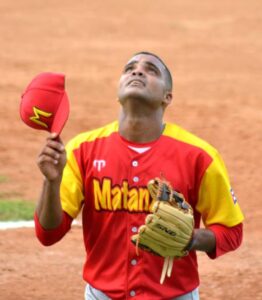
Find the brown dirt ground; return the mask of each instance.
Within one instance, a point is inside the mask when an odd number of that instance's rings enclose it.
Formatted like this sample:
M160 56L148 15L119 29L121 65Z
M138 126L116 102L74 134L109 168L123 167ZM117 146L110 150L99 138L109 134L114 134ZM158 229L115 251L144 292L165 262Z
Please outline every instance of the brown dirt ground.
M2 74L0 82L0 124L1 132L0 155L0 197L12 198L17 197L35 201L40 191L41 177L35 163L39 151L47 134L27 128L20 120L18 110L21 93L30 80L37 74L44 71L63 72L67 75L67 88L71 101L71 115L62 135L65 142L79 132L100 126L117 118L118 106L116 99L116 87L122 67L132 53L142 50L156 52L168 63L174 76L175 88L175 101L166 114L166 120L175 122L205 139L219 149L227 165L231 180L246 218L243 244L239 250L211 262L203 253L199 255L201 282L201 299L262 299L261 221L262 211L260 207L261 170L262 88L262 58L261 21L262 2L256 0L222 1L164 0L122 1L118 0L98 1L80 1L58 0L35 1L31 0L17 1L0 1L0 65ZM81 277L84 254L81 229L75 226L64 240L52 247L44 248L35 240L33 229L0 231L0 298L9 300L48 299L64 300L83 299L84 282Z

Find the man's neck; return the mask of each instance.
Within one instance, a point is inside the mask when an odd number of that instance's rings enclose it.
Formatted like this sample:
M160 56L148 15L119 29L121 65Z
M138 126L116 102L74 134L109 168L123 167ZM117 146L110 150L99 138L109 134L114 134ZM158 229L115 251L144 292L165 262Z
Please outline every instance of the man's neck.
M123 111L120 113L119 124L119 131L120 135L126 139L132 142L145 143L153 141L159 138L163 131L164 127L162 118L162 114L151 116L136 116L132 115L132 116L124 114Z

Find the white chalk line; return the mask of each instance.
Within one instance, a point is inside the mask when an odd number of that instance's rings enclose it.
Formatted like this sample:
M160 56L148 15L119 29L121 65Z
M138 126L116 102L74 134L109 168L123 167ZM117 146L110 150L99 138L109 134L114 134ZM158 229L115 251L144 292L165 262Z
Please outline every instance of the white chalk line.
M34 220L24 221L20 220L22 221L1 221L0 224L0 230L14 229L21 228L34 228ZM77 226L81 226L81 222L74 220L72 224L72 225Z

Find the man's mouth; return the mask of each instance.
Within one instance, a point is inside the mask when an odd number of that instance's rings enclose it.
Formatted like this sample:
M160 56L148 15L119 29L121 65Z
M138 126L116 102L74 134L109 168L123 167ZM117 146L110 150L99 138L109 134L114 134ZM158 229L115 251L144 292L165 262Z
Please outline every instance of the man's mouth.
M133 79L129 81L128 84L128 85L137 86L142 86L140 85L145 86L145 82L139 79Z

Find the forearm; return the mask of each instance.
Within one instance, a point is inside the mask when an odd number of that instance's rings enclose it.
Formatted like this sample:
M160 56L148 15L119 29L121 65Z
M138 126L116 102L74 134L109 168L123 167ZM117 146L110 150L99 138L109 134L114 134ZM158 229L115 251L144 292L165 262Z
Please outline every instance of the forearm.
M207 253L209 257L213 259L226 253L230 251L233 251L239 247L242 241L243 235L243 224L241 223L237 225L232 227L227 227L220 224L214 224L209 227L211 228L203 229L195 229L193 239L190 250L196 250L203 251Z
M36 212L40 225L45 229L52 229L56 228L60 225L62 221L62 217L63 213L60 201L60 186L62 179L63 170L66 164L66 153L65 148L60 138L57 133L51 133L38 157L37 163L39 168L45 179L44 180L41 194L37 205Z
M193 238L190 250L194 250L203 251L209 253L213 252L215 250L216 246L216 239L215 235L211 230L207 229L195 229L194 232Z
M57 242L70 230L73 219L65 212L63 212L62 220L61 224L57 227L56 228L47 230L43 228L39 221L37 214L35 214L34 218L36 235L38 239L43 245L48 246L52 245Z
M36 208L36 212L39 220L39 222L44 229L52 229L57 227L61 224L62 220L62 213L63 215L60 199L60 188L61 178L51 181L44 179L42 191Z

